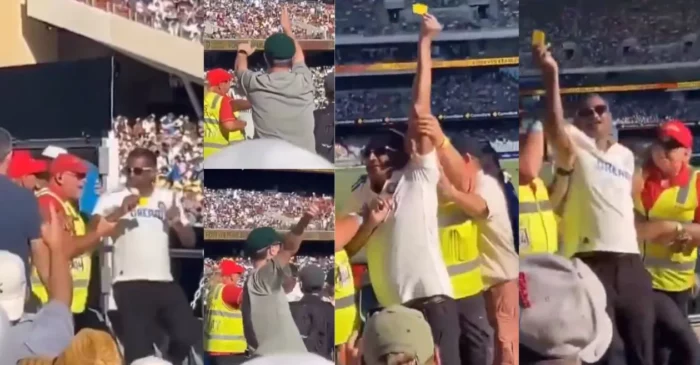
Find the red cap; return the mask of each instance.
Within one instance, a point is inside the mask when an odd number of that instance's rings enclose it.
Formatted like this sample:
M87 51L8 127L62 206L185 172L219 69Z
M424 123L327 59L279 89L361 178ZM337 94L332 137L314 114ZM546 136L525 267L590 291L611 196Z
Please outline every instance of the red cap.
M68 154L59 154L52 162L49 168L51 175L55 175L66 172L71 172L79 174L87 174L88 168L86 164L78 157L74 155Z
M45 161L34 159L28 150L17 150L13 152L9 167L8 168L8 176L11 178L19 178L28 175L36 174L48 170L48 163Z
M213 69L208 72L206 78L207 78L207 82L209 86L216 86L222 83L229 82L232 78L231 74L225 70L220 68L216 68L218 69Z
M237 274L241 274L245 272L245 269L234 261L232 260L224 259L219 263L219 268L221 275L226 276Z
M687 127L684 123L679 120L672 120L662 124L659 129L659 138L663 140L667 140L669 139L674 140L682 146L686 148L692 148L693 143L693 139L691 131Z

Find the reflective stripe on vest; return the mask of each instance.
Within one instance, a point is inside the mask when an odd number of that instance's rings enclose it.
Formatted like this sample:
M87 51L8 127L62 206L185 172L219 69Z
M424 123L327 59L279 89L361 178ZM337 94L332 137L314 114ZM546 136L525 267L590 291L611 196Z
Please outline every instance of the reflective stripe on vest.
M652 285L654 289L671 292L680 292L692 288L695 282L695 270L697 258L697 248L694 247L686 252L681 252L667 245L644 241L640 246L644 264L652 278ZM687 186L674 186L664 189L648 212L644 206L640 196L635 197L634 203L636 211L640 213L648 220L661 220L674 221L682 223L688 223L694 220L695 212L698 207L696 185L699 173L693 172Z
M447 268L454 294L455 299L465 298L482 293L484 286L480 266L480 256L478 248L478 237L477 228L471 219L467 216L453 203L440 205L438 212L439 224L439 233L442 256Z
M558 241L558 228L556 218L552 208L547 189L542 180L537 178L530 184L519 186L518 196L519 200L519 254L523 256L536 253L557 253L567 256L573 255L573 251L568 254L564 252L564 245L560 245Z
M334 264L335 268L335 313L334 317L335 329L334 333L336 346L344 344L349 340L359 321L359 314L355 302L355 290L352 270L349 258L345 250L336 252Z
M243 354L247 349L243 327L242 313L238 310L231 308L223 301L222 294L225 285L219 284L210 291L208 300L209 306L206 311L204 335L204 350L208 352L227 354Z
M87 304L89 283L91 274L91 266L92 262L90 254L87 253L71 260L71 273L73 285L73 294L71 308L72 313L81 313L85 311ZM72 221L71 230L74 236L82 236L86 234L86 226L82 217L74 207L68 202L64 201L49 189L45 188L36 192L36 197L49 196L60 202L67 217ZM30 280L32 291L43 305L49 301L49 294L42 282L35 267L33 266Z

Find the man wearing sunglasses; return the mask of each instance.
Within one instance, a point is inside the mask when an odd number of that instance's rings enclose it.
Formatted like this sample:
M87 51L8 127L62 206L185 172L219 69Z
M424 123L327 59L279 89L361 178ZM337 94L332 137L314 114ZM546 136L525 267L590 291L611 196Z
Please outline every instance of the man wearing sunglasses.
M543 122L544 132L554 150L557 166L568 166L573 159L573 170L564 172L570 175L568 196L563 208L562 221L563 237L575 248L575 255L590 267L604 285L608 301L607 310L616 328L612 346L601 360L601 364L610 364L615 360L611 354L623 348L628 365L650 365L654 364L653 347L655 316L651 280L644 266L637 241L638 235L635 225L633 197L633 177L635 169L635 159L631 151L611 139L612 117L607 104L599 95L590 95L583 99L571 126L565 123L559 84L559 69L547 46L533 46L533 59L541 70L545 90L546 114Z
M172 276L170 253L171 234L185 247L194 247L196 243L195 234L183 210L180 196L174 191L156 187L157 168L156 155L148 149L136 148L128 154L124 172L127 176L126 186L121 190L101 196L95 208L94 219L98 221L110 220L117 216L117 228L111 236L113 243L113 293L118 312L118 320L126 363L155 354L153 346L161 332L160 328L165 327L170 343L166 357L174 363L180 363L190 352L192 345L202 336L196 329L196 322L184 292Z
M645 265L652 278L652 285L656 294L668 297L660 302L674 303L678 310L668 309L657 312L657 341L655 354L658 364L679 364L690 363L697 359L696 340L691 335L690 326L686 319L688 312L688 304L692 297L691 292L695 282L695 270L697 259L697 247L700 242L700 182L698 173L689 165L693 140L691 132L682 121L672 120L660 126L656 140L652 143L647 161L643 161L643 165L638 178L639 194L635 194L635 209L640 246ZM665 348L674 348L671 353ZM665 341L670 338L674 338L669 342Z
M105 236L112 232L116 225L113 221L104 220L99 222L95 222L88 228L78 209L78 202L81 196L88 168L85 162L76 156L65 153L56 157L49 166L49 181L47 187L36 192L41 213L44 221L48 221L52 207L66 223L66 228L74 238L67 252L72 260L71 273L73 280L73 298L71 308L74 317L76 333L83 328L105 329L105 326L101 324L88 309L88 295L93 263L91 257L92 252ZM48 251L38 253L37 258L33 263L34 267L31 279L32 291L42 304L48 303L49 295L44 284L48 282L48 261L43 260L48 258ZM41 251L47 248L36 248Z

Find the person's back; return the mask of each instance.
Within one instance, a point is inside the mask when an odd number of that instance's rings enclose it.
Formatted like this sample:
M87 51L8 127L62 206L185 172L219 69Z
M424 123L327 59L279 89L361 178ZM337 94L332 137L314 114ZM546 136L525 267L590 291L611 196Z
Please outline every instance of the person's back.
M306 294L298 301L290 303L290 310L308 351L324 357L328 359L332 359L334 331L333 323L334 319L334 309L333 305L323 300L320 295L310 294Z
M255 138L271 138L282 139L315 153L316 147L314 135L314 91L312 74L306 65L302 63L298 63L288 72L256 73L252 71L247 71L239 76L247 97L252 105L252 115L255 127Z
M0 242L0 250L6 250L19 256L29 269L30 247L31 240L40 239L40 231L41 219L37 201L32 192L17 185L4 175L0 174L0 200L2 200L2 204L0 204L0 214L3 218L0 221L0 232L3 232L3 238Z
M284 353L307 352L300 334L292 317L288 302L282 286L283 280L286 275L276 259L271 259L263 266L251 272L246 282L243 293L242 310L244 321L244 330L247 343L256 355L267 355Z

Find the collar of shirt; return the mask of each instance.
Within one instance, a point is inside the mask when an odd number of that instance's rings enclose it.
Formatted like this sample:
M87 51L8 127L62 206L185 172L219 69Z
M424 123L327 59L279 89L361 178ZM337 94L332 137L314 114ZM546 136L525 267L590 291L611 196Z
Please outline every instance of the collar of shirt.
M691 176L691 170L685 165L678 174L674 177L667 179L660 170L654 164L649 164L644 167L645 178L642 192L641 193L641 200L646 211L650 210L663 191L671 187L687 185Z

